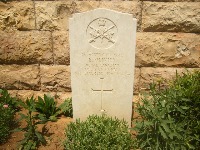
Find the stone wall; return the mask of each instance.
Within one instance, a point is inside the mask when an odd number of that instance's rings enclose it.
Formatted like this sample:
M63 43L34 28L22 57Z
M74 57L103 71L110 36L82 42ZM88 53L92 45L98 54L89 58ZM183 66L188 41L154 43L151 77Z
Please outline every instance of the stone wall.
M0 88L7 88L13 95L25 98L34 94L35 96L42 95L49 92L57 98L63 100L71 95L70 76L70 64L68 34L68 21L73 13L82 12L102 7L127 13L133 14L134 17L138 19L137 38L136 59L134 93L136 96L140 92L150 89L148 84L153 81L157 81L162 78L168 80L175 76L176 71L181 72L185 71L184 67L192 70L200 68L200 0L162 0L142 1L132 0L128 1L118 0L105 1L101 0L93 1L84 0L80 1L76 0L47 1L29 0L23 0L19 1L10 1L6 3L0 2Z

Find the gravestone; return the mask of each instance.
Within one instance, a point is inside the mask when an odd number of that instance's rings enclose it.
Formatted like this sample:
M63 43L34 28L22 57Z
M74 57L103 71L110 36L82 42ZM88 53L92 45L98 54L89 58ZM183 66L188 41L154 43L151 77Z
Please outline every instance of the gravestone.
M106 9L96 9L88 12L74 14L72 18L70 18L69 27L70 53L71 78L73 113L74 119L80 118L81 120L85 120L90 115L95 114L99 115L104 114L121 119L125 119L131 125L132 106L133 86L134 75L135 53L136 31L136 21L131 14L122 13Z

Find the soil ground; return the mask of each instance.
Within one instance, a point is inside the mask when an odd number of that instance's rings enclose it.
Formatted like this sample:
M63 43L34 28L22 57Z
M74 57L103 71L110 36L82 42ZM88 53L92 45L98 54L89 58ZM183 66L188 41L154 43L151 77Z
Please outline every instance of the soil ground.
M47 143L44 147L43 145L39 146L38 150L64 150L64 148L62 144L65 139L65 130L67 126L73 119L68 117L62 116L60 116L56 122L47 122L45 126L45 133L43 135L45 138L47 142ZM24 135L23 137L24 133L22 132L15 132L11 134L10 137L7 142L1 145L0 146L0 150L18 150L17 146L18 146L19 141L23 139ZM26 122L22 121L21 124L18 125L18 127L24 127L26 126ZM43 129L44 125L38 125L38 129L41 133L42 131L42 127ZM16 119L18 119L20 115L16 115ZM26 113L26 112L22 110L20 113ZM134 135L134 133L132 130L132 134Z
M67 126L72 120L72 118L64 117L66 116L62 116L57 118L59 119L55 122L47 122L46 126L45 127L45 132L44 136L47 142L47 143L44 147L43 145L39 146L38 150L62 150L64 149L62 144L65 138L65 129ZM0 145L0 150L15 150L19 149L17 147L19 141L23 139L23 132L15 132L11 134L10 137L7 142L2 145ZM39 125L38 128L39 132L40 130L41 132L44 125ZM27 123L23 122L18 126L22 127L26 125L26 124ZM18 117L19 116L15 117L18 118Z

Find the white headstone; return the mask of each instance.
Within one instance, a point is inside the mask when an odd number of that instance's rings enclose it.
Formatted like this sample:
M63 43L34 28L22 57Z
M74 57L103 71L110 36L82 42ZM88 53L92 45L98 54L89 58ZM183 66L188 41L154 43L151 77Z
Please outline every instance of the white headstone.
M73 107L73 115L74 119L80 118L82 120L86 119L89 115L96 114L100 115L104 113L109 116L116 117L120 119L125 119L131 125L132 107L133 86L134 74L135 54L136 32L136 19L130 14L123 13L105 9L97 9L87 12L74 14L70 21L69 30L70 50L71 79Z

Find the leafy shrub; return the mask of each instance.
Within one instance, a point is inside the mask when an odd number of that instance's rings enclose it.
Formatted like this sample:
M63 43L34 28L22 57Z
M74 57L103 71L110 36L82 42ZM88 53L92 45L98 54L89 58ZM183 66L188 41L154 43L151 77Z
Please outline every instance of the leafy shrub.
M195 71L197 72L191 73L187 72L182 75L177 74L176 79L174 79L169 87L161 91L157 89L155 83L150 86L151 91L149 97L144 97L141 103L136 103L136 109L140 116L139 118L135 118L135 126L134 128L137 132L136 138L140 149L171 150L179 150L196 149L200 147L200 84L200 71Z
M38 131L37 130L37 125L39 124L43 124L47 121L44 115L35 113L33 112L36 112L35 105L35 100L32 96L29 100L28 98L24 104L23 102L23 107L27 110L29 111L27 112L29 113L25 114L20 113L20 117L19 121L24 120L25 120L27 125L23 128L19 128L15 131L21 131L25 132L24 135L24 139L20 141L20 149L22 150L26 150L35 149L41 144L46 144L46 141L42 134Z
M176 119L176 123L181 123L182 126L185 131L185 142L188 146L190 148L199 148L200 146L200 71L196 71L192 73L189 72L185 73L184 72L182 76L178 75L177 76L176 81L175 79L170 87L170 89L171 89L176 91L178 96L179 96L176 100L175 105L179 107L181 107L182 108L175 113L177 114L170 114ZM181 115L181 113L183 114L185 115Z
M73 117L73 113L72 102L72 98L69 98L65 100L59 107L61 111L61 114L62 112L65 116L72 117Z
M76 122L72 123L69 124L67 129L66 130L66 140L64 141L64 145L65 149L72 150L84 150L88 149L96 150L100 149L111 150L130 150L132 147L132 138L127 125L125 121L121 121L117 119L113 119L108 117L104 115L103 116L99 116L93 115L94 116L89 116L87 120L82 122L80 120L76 120Z
M15 114L16 111L19 110L18 100L15 98L10 96L10 95L7 90L4 90L0 89L0 143L2 143L6 141L10 134L14 124L16 123L14 118Z
M43 99L40 97L38 97L38 101L34 104L36 104L36 110L40 113L45 115L47 119L52 120L50 121L55 121L57 120L56 116L61 112L59 112L60 110L61 109L57 108L57 103L54 99L54 98L49 95L44 94L44 99Z
M11 132L11 129L13 125L14 121L14 117L15 113L14 110L7 105L5 105L1 103L0 104L0 143L2 143L6 141L9 136Z
M16 98L17 97L11 97L7 90L0 89L0 103L7 105L14 110L17 111L20 109L20 105L22 101L21 100Z

